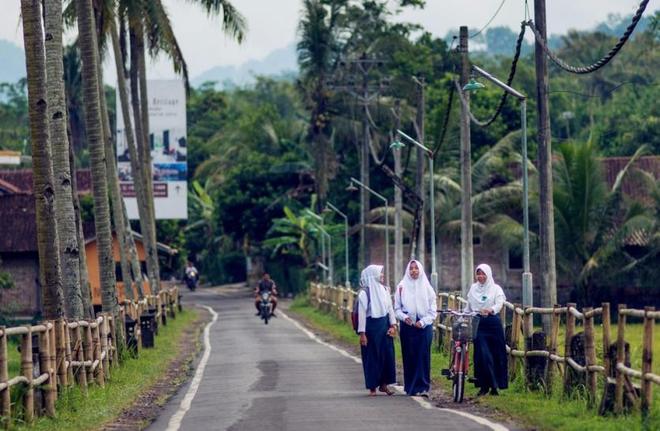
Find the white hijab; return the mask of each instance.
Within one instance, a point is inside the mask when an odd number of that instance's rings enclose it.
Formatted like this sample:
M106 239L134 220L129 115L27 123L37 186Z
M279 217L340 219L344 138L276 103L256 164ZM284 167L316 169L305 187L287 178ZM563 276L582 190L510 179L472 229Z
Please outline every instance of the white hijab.
M418 260L411 260L408 264L404 275L397 288L403 310L410 316L416 316L420 318L424 317L427 313L430 301L435 299L435 293L424 271L423 265ZM419 269L419 275L417 279L413 279L410 275L410 266L414 261Z
M473 311L477 311L485 307L489 303L493 302L496 296L501 293L503 296L503 291L501 287L495 283L492 274L492 268L487 264L479 264L475 270L475 274L480 269L486 276L486 280L484 284L477 282L473 283L468 294L468 302Z
M369 289L370 301L370 311L369 315L373 318L379 318L387 315L389 310L391 307L391 298L389 292L389 288L380 282L380 277L383 270L383 265L370 265L361 272L360 285L362 288Z

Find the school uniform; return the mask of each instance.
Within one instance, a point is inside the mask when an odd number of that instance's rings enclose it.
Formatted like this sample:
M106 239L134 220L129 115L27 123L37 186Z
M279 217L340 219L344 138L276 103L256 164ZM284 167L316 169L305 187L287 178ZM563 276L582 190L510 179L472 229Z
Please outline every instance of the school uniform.
M394 306L395 314L400 323L400 335L404 374L404 390L409 395L426 394L430 389L430 378L431 348L433 336L433 326L437 314L435 293L427 278L422 265L417 261L411 261L408 265L404 276L397 286ZM409 272L411 262L416 262L419 269L419 275L417 279L413 279ZM409 317L414 324L409 325L404 322ZM415 326L416 322L421 322L421 329Z
M508 372L506 346L502 324L499 314L506 299L502 288L494 282L490 266L486 264L481 264L476 269L483 271L487 278L485 284L473 283L469 291L464 312L478 312L486 308L491 308L494 312L487 316L480 317L476 336L473 343L474 347L474 368L477 385L484 392L490 389L504 389L508 387Z
M382 265L371 265L362 271L360 283L363 288L358 295L358 333L364 332L367 338L367 346L361 346L362 362L366 388L372 390L382 386L396 383L395 358L393 338L387 335L388 328L396 324L389 288L380 283L380 275L383 269ZM364 288L369 290L368 296Z

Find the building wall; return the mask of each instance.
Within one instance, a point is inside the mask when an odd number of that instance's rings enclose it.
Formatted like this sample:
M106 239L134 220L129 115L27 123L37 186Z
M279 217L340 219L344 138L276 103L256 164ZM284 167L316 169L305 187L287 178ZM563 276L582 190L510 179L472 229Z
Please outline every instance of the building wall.
M38 257L36 253L2 253L0 257L2 261L0 265L0 270L9 273L14 281L14 288L10 289L0 289L0 313L8 314L17 318L24 317L30 319L36 315L40 310L40 291L38 282L39 274Z

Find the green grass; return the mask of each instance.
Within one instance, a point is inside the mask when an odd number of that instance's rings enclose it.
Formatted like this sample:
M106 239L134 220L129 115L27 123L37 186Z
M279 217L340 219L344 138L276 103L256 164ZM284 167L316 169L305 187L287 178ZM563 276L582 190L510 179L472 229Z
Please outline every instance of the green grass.
M579 430L596 429L603 431L625 430L630 431L642 429L640 414L620 417L600 417L595 410L587 409L587 398L577 393L570 401L562 398L560 381L555 382L555 391L549 395L539 391L530 391L526 389L522 378L518 378L510 383L510 388L501 392L499 397L481 397L476 403L488 406L498 414L513 417L519 424L541 430ZM357 344L357 338L350 325L316 309L308 303L306 298L299 296L292 303L291 310L304 317L314 326L326 332L332 337L346 343ZM431 375L434 385L438 385L447 391L451 391L451 384L445 377L440 375L440 369L448 367L449 359L446 353L437 351L435 345L432 350L431 366L432 370ZM641 336L642 326L638 324L627 325L626 339L631 345L631 358L634 366L641 361ZM650 416L649 429L660 429L660 388L654 387L654 400ZM654 357L658 358L652 368L657 372L660 361L659 343L655 343ZM478 389L470 385L466 387L466 396L475 397ZM400 344L396 341L397 366L401 365ZM639 353L640 358L637 362L634 357ZM612 337L615 337L614 325ZM598 395L600 399L602 389Z
M197 311L185 308L175 319L168 319L168 324L159 328L159 335L155 341L156 348L150 349L142 349L139 358L127 358L119 367L111 369L111 378L104 387L90 386L87 397L76 386L60 394L56 406L57 418L40 417L31 427L18 423L14 429L21 430L52 430L65 431L98 429L118 416L125 408L129 407L140 394L160 378L179 351L178 346L182 338L184 329L192 324L197 317Z

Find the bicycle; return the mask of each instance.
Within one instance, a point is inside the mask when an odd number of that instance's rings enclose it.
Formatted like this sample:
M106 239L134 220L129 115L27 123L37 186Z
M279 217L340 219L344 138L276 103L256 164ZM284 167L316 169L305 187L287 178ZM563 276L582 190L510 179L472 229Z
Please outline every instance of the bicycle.
M448 314L456 318L452 326L452 344L449 369L441 369L441 374L452 380L452 390L454 402L460 403L463 401L465 381L467 379L469 367L469 343L473 340L477 330L479 321L478 313L472 312L467 313L450 310L440 310L440 314ZM469 379L471 382L475 379Z

